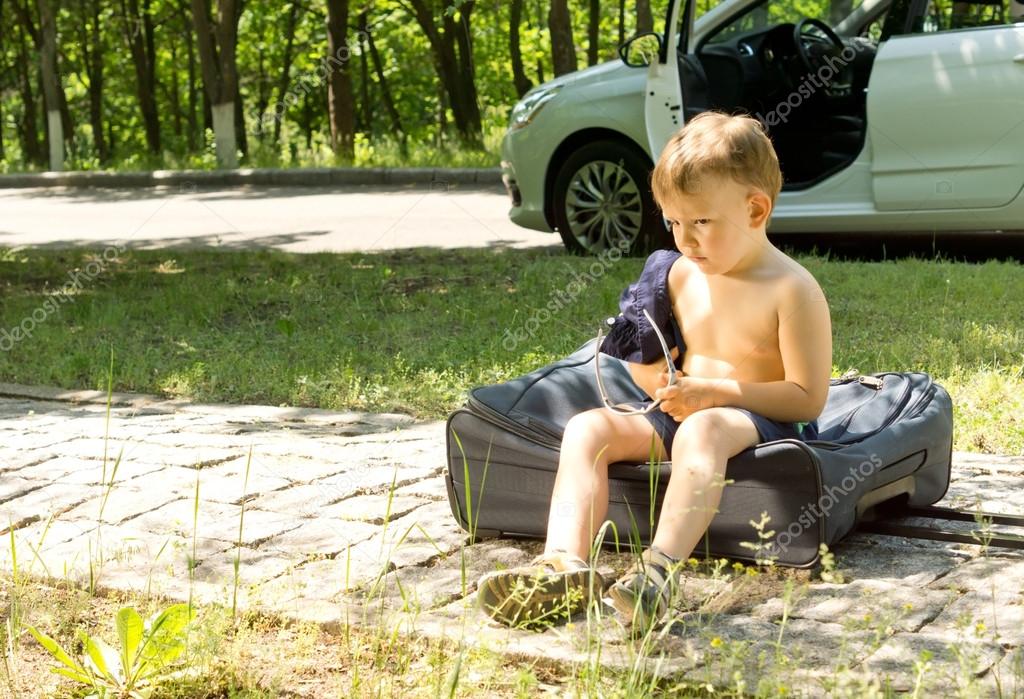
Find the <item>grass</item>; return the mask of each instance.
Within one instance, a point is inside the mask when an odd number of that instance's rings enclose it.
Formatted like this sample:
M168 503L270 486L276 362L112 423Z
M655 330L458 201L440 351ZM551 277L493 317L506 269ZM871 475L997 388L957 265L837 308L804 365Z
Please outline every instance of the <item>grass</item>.
M469 388L507 380L566 355L595 334L598 321L617 312L618 293L640 273L642 258L601 262L548 250L416 249L377 253L295 254L276 251L126 250L106 264L100 250L0 249L0 360L0 381L105 390L110 349L119 361L114 391L137 391L209 402L251 403L407 413L422 419L443 419L463 402ZM833 324L835 376L855 367L863 373L916 369L930 373L953 396L956 450L1024 454L1024 279L1018 262L994 261L972 264L942 260L846 261L799 253L795 257L817 277L829 299ZM61 292L75 270L88 270L103 269L66 297ZM28 337L12 342L10 333L19 325Z
M355 683L361 690L355 696L437 696L440 682L423 685L421 672L443 680L459 650L454 642L403 636L395 640L363 630L346 639L310 623L296 623L271 615L242 612L234 620L229 606L209 605L198 610L188 663L195 675L161 687L154 697L323 697L347 695ZM167 604L159 598L114 591L90 596L86 591L60 584L35 583L20 593L20 603L32 612L33 623L45 628L67 647L74 647L76 629L83 628L115 645L114 614L122 605L134 606L144 617ZM0 668L0 696L79 698L82 690L48 671L56 663L26 634L16 641L13 656L7 656L8 672ZM529 664L506 668L499 654L474 651L466 662L473 665L477 679L461 678L459 696L529 696L529 689L553 674L545 668L530 669ZM0 576L0 599L6 608L11 596L10 580Z

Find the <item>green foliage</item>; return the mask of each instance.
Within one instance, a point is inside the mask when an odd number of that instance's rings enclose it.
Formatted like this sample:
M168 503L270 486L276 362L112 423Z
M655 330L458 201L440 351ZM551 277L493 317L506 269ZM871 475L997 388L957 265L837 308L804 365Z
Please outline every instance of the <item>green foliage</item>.
M186 650L188 627L193 618L193 612L187 604L175 604L144 621L132 607L124 607L117 612L115 622L119 643L119 650L79 629L77 634L85 654L80 658L76 658L63 649L58 642L31 626L26 627L32 636L61 664L51 669L56 673L88 686L94 692L89 696L101 699L110 696L124 696L140 699L150 696L158 683L184 674L172 668Z
M241 167L364 166L498 166L499 142L517 95L512 79L509 2L474 3L469 18L474 78L482 120L482 148L463 146L453 134L453 114L446 102L429 40L410 12L409 2L382 0L372 3L350 3L347 61L352 80L358 143L354 161L339 160L330 147L326 72L327 62L326 3L245 3L239 21L236 55L247 147ZM147 147L135 62L126 39L141 26L139 18L126 19L123 5L110 0L97 0L95 15L88 3L61 3L57 13L59 70L70 116L65 168L79 170L135 170L215 167L209 124L204 114L203 84L196 37L188 4L170 0L150 0L139 9L152 23L157 111L162 149L154 154ZM45 112L34 66L39 64L37 51L12 3L0 3L0 26L11 29L0 42L0 172L42 169L45 165ZM519 31L523 68L533 86L554 78L547 21L549 3L524 0ZM620 27L619 3L600 2L597 62L616 61L620 36L628 38L638 29L634 3L626 3ZM383 87L371 60L367 38L357 30L362 11L382 63L382 73L401 120L402 134L396 134L385 106ZM578 66L586 68L589 21L588 3L570 3ZM463 0L426 0L439 27L443 20L463 21ZM91 93L103 87L99 100L103 137L110 151L104 159L93 127ZM33 108L32 132L39 145L37 159L28 158L23 130L29 106ZM651 7L656 30L664 25L666 0L652 0ZM795 0L801 10L815 11L828 5L828 0ZM38 26L36 2L25 4L34 28ZM714 6L714 0L698 0L697 16ZM30 86L33 104L25 105L24 77Z

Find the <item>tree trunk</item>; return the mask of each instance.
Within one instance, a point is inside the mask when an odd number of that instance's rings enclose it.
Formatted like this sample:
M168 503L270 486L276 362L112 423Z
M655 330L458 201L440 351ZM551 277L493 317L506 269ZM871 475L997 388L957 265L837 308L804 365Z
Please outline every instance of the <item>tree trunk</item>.
M223 101L211 105L212 127L214 132L215 150L218 165L223 168L233 168L237 167L234 112L235 106L234 101Z
M20 25L18 35L19 39L17 68L19 72L23 114L20 132L23 156L26 163L40 165L45 164L45 160L39 139L36 106L36 98L32 90L32 80L30 76L31 67L34 62L30 57L28 41L33 35L33 28L30 22L26 25Z
M263 118L269 103L270 93L271 89L268 84L264 46L260 44L257 49L258 54L257 85L257 92L256 101L253 110L254 116L256 117L255 134L259 141L263 142L265 138L265 132Z
M99 0L91 0L88 9L88 19L86 23L91 42L83 42L83 55L88 82L90 121L94 144L100 164L106 164L109 160L109 153L103 127L103 101L105 46L100 26L100 7ZM85 19L85 8L83 8L83 19Z
M600 6L600 0L589 0L588 44L588 66L592 66L597 64L599 59Z
M172 71L172 77L170 81L170 87L166 89L167 96L171 104L171 109L173 120L173 129L175 136L179 143L184 131L183 125L184 119L182 108L179 81L177 77L179 73L179 55L177 42L169 42Z
M637 0L636 6L637 20L637 33L648 32L653 31L653 19L650 4L650 0Z
M475 5L475 0L466 0L460 6L458 20L446 13L444 17L446 35L453 35L458 49L458 59L457 92L468 129L464 136L465 141L481 148L480 136L482 132L482 123L475 80L475 69L470 28L471 14Z
M243 157L248 156L248 146L244 115L244 100L241 94L238 81L236 80L234 107L234 126L236 145L236 149L241 152Z
M509 36L510 52L512 64L513 82L518 97L522 97L533 85L525 73L520 45L520 26L522 18L523 0L512 0L510 7Z
M556 76L574 72L578 66L572 34L571 17L569 12L567 0L552 0L548 18L548 24L552 50L553 69Z
M328 54L326 60L328 75L328 100L332 147L336 155L350 161L354 158L354 141L355 125L352 82L349 69L350 55L347 39L349 12L349 0L327 0L328 14L327 26L328 42Z
M188 109L186 121L187 125L187 145L189 152L194 153L198 148L198 136L199 130L197 116L198 106L196 76L196 63L193 24L190 18L189 0L181 0L177 7L177 12L182 28L186 43L187 65L187 95Z
M359 127L364 133L373 133L372 120L372 113L370 101L370 85L368 52L366 42L367 11L363 10L359 15L357 21L357 32L360 51L360 123Z
M455 125L461 139L470 145L479 146L481 142L480 118L475 85L467 76L472 76L473 72L471 45L469 39L469 24L474 2L465 2L460 6L458 22L450 15L445 15L442 32L437 26L432 5L428 6L427 0L410 0L417 22L426 35L430 44L441 86L448 99ZM446 120L442 112L438 120L444 125ZM455 52L457 43L459 47L459 55Z
M392 131L400 138L400 152L403 157L407 155L407 135L403 128L400 117L393 100L383 68L383 65L372 35L366 22L365 12L361 17L360 31L366 39L367 46L374 69L383 102L391 123Z
M41 40L40 53L41 73L47 118L47 129L49 148L49 167L51 171L59 171L63 169L64 155L64 134L61 111L61 90L57 64L57 44L55 14L55 9L50 0L37 0L40 17L40 34Z
M158 107L156 97L154 29L150 9L150 0L144 0L141 9L137 0L121 0L121 11L125 38L131 54L136 80L136 92L142 117L149 152L158 156L161 151L161 138Z
M6 49L4 39L4 34L0 31L0 75L7 75ZM3 114L3 100L0 98L0 162L6 159L5 149L5 144L3 136L4 115ZM4 14L4 5L3 0L0 0L0 26L6 26Z
M218 0L217 19L212 21L210 0L191 0L192 14L197 38L205 92L209 100L215 139L218 165L223 168L234 168L238 165L235 110L236 98L238 92L236 54L238 21L240 14L240 6L236 0Z
M272 118L274 122L273 144L279 144L281 125L288 107L286 100L290 82L290 70L293 58L294 37L297 19L298 2L294 1L290 5L286 28L286 42L283 63L278 82L277 97Z

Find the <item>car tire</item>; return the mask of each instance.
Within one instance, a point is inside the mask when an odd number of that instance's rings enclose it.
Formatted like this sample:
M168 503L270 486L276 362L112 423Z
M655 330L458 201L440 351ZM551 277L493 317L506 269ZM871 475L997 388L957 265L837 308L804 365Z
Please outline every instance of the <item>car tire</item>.
M554 224L569 252L582 255L599 255L617 245L624 254L646 255L657 249L674 247L673 240L654 201L650 188L650 163L639 149L615 140L600 140L586 145L573 152L560 167L553 182L552 203Z

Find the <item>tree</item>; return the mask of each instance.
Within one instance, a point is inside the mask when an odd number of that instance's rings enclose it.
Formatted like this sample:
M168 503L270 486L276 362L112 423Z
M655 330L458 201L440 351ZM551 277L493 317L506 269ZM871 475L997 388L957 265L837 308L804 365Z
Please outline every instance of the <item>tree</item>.
M89 100L89 121L93 138L93 145L100 164L107 164L110 155L104 132L103 106L104 100L104 71L107 48L103 38L100 0L78 0L78 22L83 30L80 44L81 62L85 75L83 82L87 85Z
M328 99L331 133L332 148L337 155L349 160L354 158L355 115L351 75L349 70L350 52L347 39L349 12L349 0L327 0L328 14L328 54L326 58L328 81Z
M47 115L47 132L49 140L49 166L52 171L63 170L64 152L63 148L64 134L62 115L62 90L58 71L57 54L57 34L55 14L56 0L39 0L38 5L40 20L40 59L41 75Z
M132 58L136 80L136 92L143 121L148 149L152 154L159 154L161 150L161 140L159 116L156 97L156 63L153 22L151 12L151 0L144 0L141 8L137 0L120 0L120 10L124 37Z
M18 27L18 51L16 63L18 71L18 79L21 96L22 118L19 123L21 127L19 133L22 150L26 163L41 164L45 162L39 140L37 127L36 98L33 92L30 70L33 63L29 51L29 39L34 39L38 32L31 21L26 8L15 3L14 8L18 10L22 20Z
M196 32L205 91L210 103L215 137L217 162L220 167L231 168L237 167L236 111L240 110L236 59L237 31L241 8L240 0L218 0L216 21L211 19L211 0L191 0L193 20Z
M637 20L637 33L648 32L653 31L653 18L650 5L650 0L637 0L636 6Z
M463 141L469 145L479 147L481 142L482 127L477 95L470 31L471 15L475 6L475 0L465 0L444 10L440 29L436 23L434 0L409 0L412 6L411 13L428 39L441 85L448 98L456 128Z
M589 0L588 42L588 66L592 66L597 64L599 59L600 12L600 0Z
M572 33L572 25L567 0L552 0L548 18L548 23L551 42L554 73L558 76L577 70L577 61Z
M509 41L511 64L514 85L518 97L522 97L533 85L525 73L520 45L520 27L522 19L523 0L512 0L510 7L509 32Z
M370 56L373 64L378 86L390 121L392 130L399 138L400 152L403 157L407 155L407 135L402 125L401 119L393 99L384 70L383 65L367 20L367 14L364 10L359 19L359 27L360 37L365 39Z
M186 38L185 49L187 58L186 67L187 114L186 119L187 145L188 151L194 151L198 148L199 136L199 129L197 117L197 111L199 107L199 92L197 88L196 69L196 53L193 26L189 4L189 0L179 0L174 7L174 18Z

